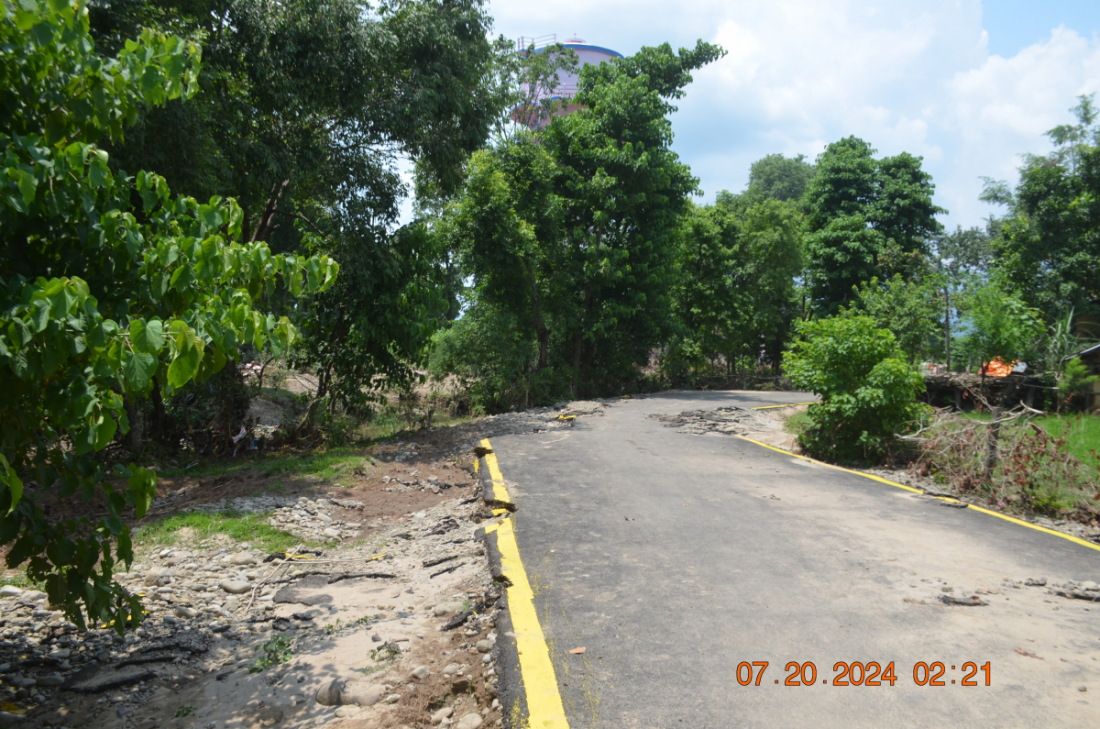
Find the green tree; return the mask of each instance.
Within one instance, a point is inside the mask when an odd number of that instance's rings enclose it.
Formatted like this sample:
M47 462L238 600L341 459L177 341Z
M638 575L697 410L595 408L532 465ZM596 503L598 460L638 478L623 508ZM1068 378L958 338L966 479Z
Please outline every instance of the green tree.
M939 282L935 280L920 281L907 281L899 273L890 279L883 282L873 278L856 289L857 297L850 308L845 311L846 315L865 315L871 318L879 328L889 330L894 336L908 363L914 366L931 348L941 330L942 308Z
M738 279L743 273L739 256L742 239L741 227L733 210L716 205L694 209L684 216L679 233L680 245L676 257L677 269L673 293L674 317L684 331L674 341L664 365L675 380L693 371L724 365L731 367L745 352L749 329L750 307L749 292Z
M1041 357L1046 336L1046 331L1041 312L1031 307L1022 299L1009 293L1000 285L994 282L969 290L960 302L965 333L962 337L960 348L972 366L981 366L997 357L1008 363L1019 359L1033 363Z
M681 330L670 349L665 368L677 379L689 369L723 364L729 374L737 362L747 359L757 365L770 361L776 365L795 314L795 279L801 270L801 215L794 203L720 193L715 206L694 209L682 220L676 280L673 291L674 315Z
M1057 127L1047 133L1057 147L1048 157L1027 156L1020 181L1013 193L1005 183L988 180L983 200L1008 205L1009 214L1000 221L1000 235L994 242L994 267L1000 276L1051 319L1058 318L1073 309L1079 315L1100 316L1100 127L1091 97L1082 96L1079 105L1073 109L1079 123Z
M671 150L670 100L681 96L692 71L722 54L719 48L700 42L695 49L674 53L670 47L644 48L632 58L583 69L575 102L584 107L536 132L522 132L471 158L465 188L440 221L438 231L459 254L462 269L471 279L476 292L474 302L511 315L507 318L538 344L533 368L551 382L560 382L564 372L575 395L613 390L633 377L670 330L670 265L676 245L676 230L697 182Z
M961 287L967 279L982 279L988 276L993 258L992 236L988 228L971 227L967 229L958 226L954 232L946 232L935 240L933 244L935 256L943 273L947 276L952 285Z
M804 241L811 292L816 312L831 314L850 299L852 288L876 275L880 257L892 244L903 254L928 254L928 243L942 230L935 216L946 211L932 204L933 185L929 174L921 170L921 159L905 153L877 160L869 144L853 136L829 145L817 161L817 172L804 194L803 201L808 210L807 231Z
M816 171L815 166L805 160L805 156L800 154L789 159L781 154L770 154L752 163L750 168L748 194L783 201L797 201L802 197L807 187L814 177Z
M586 109L553 121L543 140L561 171L555 183L562 202L563 227L570 254L572 315L558 326L568 346L575 395L608 390L634 375L637 366L648 363L653 347L660 343L670 329L670 308L668 262L675 247L675 229L698 182L671 149L672 133L668 116L676 110L671 101L682 97L693 71L724 55L720 47L700 41L695 48L673 52L668 44L640 50L636 55L610 63L583 67L575 102Z
M119 560L128 565L133 557L124 511L144 515L154 497L155 472L132 465L108 472L97 454L129 427L124 401L155 391L167 395L212 377L247 344L285 350L297 335L289 320L264 313L254 304L270 292L277 274L290 292L320 291L336 277L337 265L326 257L273 256L263 242L240 243L243 212L234 202L213 198L208 205L171 196L163 178L142 171L133 177L112 173L107 153L96 144L105 137L117 141L143 105L150 107L194 93L199 48L177 37L146 30L111 59L95 54L83 2L25 0L17 6L5 3L0 21L0 147L3 151L0 203L0 366L7 372L5 397L0 405L0 543L10 546L5 559L9 568L25 564L29 579L45 582L49 596L78 625L111 618L120 633L128 621L140 622L140 599L123 591L111 578ZM77 498L107 515L51 518L46 511L59 500Z
M1057 384L1060 396L1057 407L1059 412L1064 405L1070 403L1074 396L1086 396L1091 390L1093 384L1100 380L1100 375L1091 374L1088 366L1078 357L1074 357L1065 364L1064 370Z
M272 293L268 305L294 319L303 335L292 360L321 372L319 395L350 408L368 408L381 386L407 386L433 332L452 307L441 289L454 276L445 252L419 222L396 232L400 201L405 191L395 163L401 156L414 162L419 178L445 198L461 186L468 155L483 145L510 97L499 66L514 50L489 40L490 19L481 0L382 0L289 0L273 3L262 0L106 0L97 3L97 26L104 42L120 44L128 27L145 24L169 27L203 40L204 71L195 98L143 113L134 134L113 150L119 169L150 169L164 175L173 189L203 197L215 194L237 199L243 211L243 237L250 241L268 241L275 251L332 255L348 264L336 285L300 304L283 288Z
M462 391L467 394L474 412L495 412L528 407L531 403L561 395L561 390L554 392L546 371L534 367L539 350L528 326L523 326L511 311L488 303L474 300L462 317L434 335L427 371L439 381L451 376L457 379Z
M879 459L888 451L897 434L920 417L924 408L914 400L923 389L923 378L904 362L903 355L891 331L877 327L874 320L865 316L846 316L807 321L799 325L800 338L784 358L784 367L794 386L817 394L822 399L808 408L811 424L798 440L808 451L842 462L867 462Z
M515 54L506 55L502 60L500 72L511 97L508 104L511 111L498 129L497 136L500 143L514 140L518 134L526 132L538 132L545 128L556 114L560 114L568 104L573 89L560 89L561 74L576 74L580 66L579 59L575 51L559 43L536 49L534 45Z

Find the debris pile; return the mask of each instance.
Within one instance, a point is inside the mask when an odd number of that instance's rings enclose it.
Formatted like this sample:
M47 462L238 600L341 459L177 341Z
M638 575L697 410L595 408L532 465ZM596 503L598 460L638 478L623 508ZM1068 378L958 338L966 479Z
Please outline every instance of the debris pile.
M693 434L704 434L710 432L725 434L743 435L761 430L771 430L765 426L772 420L754 411L734 406L730 406L709 411L705 410L686 411L673 415L651 415L650 417L664 423L669 427L677 427L677 432Z
M1052 585L1049 591L1053 594L1063 597L1086 600L1096 602L1100 602L1100 584L1094 581L1069 581L1059 585Z
M603 415L606 407L621 400L610 399L599 401L579 401L559 403L552 407L533 408L525 411L501 414L451 426L441 426L425 429L415 440L385 443L376 451L380 460L396 462L421 461L427 458L453 458L472 451L479 446L481 439L499 436L546 432L574 426L578 418Z

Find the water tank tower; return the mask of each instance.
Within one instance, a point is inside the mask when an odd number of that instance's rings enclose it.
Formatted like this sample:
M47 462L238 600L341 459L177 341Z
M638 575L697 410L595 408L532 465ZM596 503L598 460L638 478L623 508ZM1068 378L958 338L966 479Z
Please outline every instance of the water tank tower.
M562 103L553 111L553 116L562 116L572 113L582 106L569 102L578 90L580 67L591 64L600 64L615 58L624 58L622 54L610 49L593 45L578 37L571 37L561 43L562 47L573 50L578 55L579 65L576 73L563 70L557 71L558 85L553 91L537 90L533 93L534 101L541 103L551 99ZM512 119L517 123L526 125L532 128L545 127L551 119L543 113L533 112L528 105L521 105L512 111ZM534 52L540 53L559 43L555 34L534 38L521 36L517 43L517 53L528 53L534 46Z

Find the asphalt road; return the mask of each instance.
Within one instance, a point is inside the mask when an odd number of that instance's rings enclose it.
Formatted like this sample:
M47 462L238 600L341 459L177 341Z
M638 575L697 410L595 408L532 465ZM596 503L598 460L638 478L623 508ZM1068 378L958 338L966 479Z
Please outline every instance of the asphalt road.
M535 435L497 437L491 442L516 505L516 534L571 727L718 728L739 727L1100 727L1100 604L1057 597L1038 587L1006 588L1005 579L1100 580L1100 552L1044 533L790 456L730 436L682 434L646 416L727 405L748 407L806 400L805 394L747 393L672 393L617 403L601 416L580 418L574 428ZM834 686L839 662L894 664L895 684ZM915 684L916 663L943 663L942 686ZM790 663L814 663L814 685L787 685ZM738 664L768 661L759 685L737 683ZM939 596L980 591L987 607L945 606ZM981 669L972 677L978 686L962 686L965 663L989 664L990 687Z

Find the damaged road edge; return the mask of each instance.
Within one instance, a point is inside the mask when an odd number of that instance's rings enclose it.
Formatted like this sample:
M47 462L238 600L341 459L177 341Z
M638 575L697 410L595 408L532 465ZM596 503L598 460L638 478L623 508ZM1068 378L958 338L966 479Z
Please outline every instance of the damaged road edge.
M519 552L512 515L516 508L509 495L495 455L487 438L480 442L486 450L478 469L483 485L483 499L501 519L485 527L484 534L493 580L505 588L505 608L498 631L500 636L494 649L501 669L500 697L505 725L513 728L568 729L555 671L533 601L534 595Z

